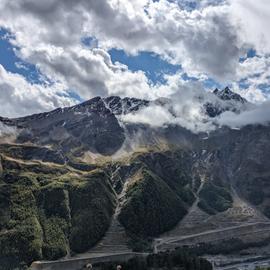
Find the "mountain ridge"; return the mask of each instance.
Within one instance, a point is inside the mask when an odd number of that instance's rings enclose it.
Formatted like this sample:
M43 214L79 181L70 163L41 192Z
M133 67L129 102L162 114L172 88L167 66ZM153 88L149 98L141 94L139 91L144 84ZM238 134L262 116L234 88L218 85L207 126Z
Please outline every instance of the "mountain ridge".
M104 155L111 155L117 152L123 145L126 140L126 133L127 129L136 129L130 131L133 135L137 128L141 126L141 130L150 129L145 124L135 123L134 124L123 121L120 117L124 116L135 115L148 107L151 111L152 106L158 106L167 110L169 116L172 120L177 117L172 99L158 99L151 101L134 98L112 96L106 98L96 97L74 106L62 108L58 108L50 112L40 113L18 118L0 118L0 123L13 128L17 136L16 143L35 143L43 145L52 145L60 149L65 152L80 148L84 151L89 150L92 152ZM211 95L218 98L219 102L230 101L224 105L206 102L202 104L201 113L209 120L203 120L212 122L211 118L216 118L225 111L240 112L242 106L247 105L247 101L237 94L232 92L228 87L220 91L215 90ZM177 116L181 119L181 115Z

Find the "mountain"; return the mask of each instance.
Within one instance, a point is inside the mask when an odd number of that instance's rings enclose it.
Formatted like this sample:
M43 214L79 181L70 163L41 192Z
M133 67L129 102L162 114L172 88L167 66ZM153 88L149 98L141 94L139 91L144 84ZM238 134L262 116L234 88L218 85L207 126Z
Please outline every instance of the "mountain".
M131 128L131 123L122 123L120 116L135 114L142 109L156 105L166 108L172 119L177 117L174 107L173 100L167 99L159 99L151 101L133 98L122 98L115 96L105 98L97 97L75 106L67 108L59 108L53 111L14 119L0 118L0 123L10 128L16 128L16 143L31 143L45 146L50 145L60 150L64 153L71 153L75 155L89 151L93 153L110 156L118 151L123 145L126 139L126 129ZM245 109L245 105L249 103L240 96L227 88L221 91L215 90L213 96L219 97L211 103L206 100L202 107L202 113L207 117L215 117L226 111L240 112ZM188 137L192 137L190 133L181 129L174 137L182 137L186 132ZM132 128L136 130L141 125L135 124ZM175 133L176 127L168 137Z
M68 108L60 108L50 112L33 115L26 117L9 120L4 120L7 125L16 127L18 132L17 143L23 143L28 142L43 145L52 145L60 149L65 153L75 149L83 151L92 150L90 151L109 155L116 151L122 144L124 140L124 132L115 116L105 105L104 101L99 97L97 97L78 105Z
M168 99L149 101L133 98L122 98L114 96L106 98L97 97L75 106L15 119L0 118L0 122L6 131L1 133L0 154L0 264L7 269L41 259L52 260L92 250L99 253L120 250L140 250L173 248L183 240L181 236L195 234L190 244L206 232L211 233L232 225L234 236L244 246L261 245L269 240L270 196L270 126L250 125L236 130L225 126L209 132L195 133L176 124L170 124L158 127L146 124L123 121L123 115L133 115L155 104L167 108L174 118L173 101ZM211 95L212 103L202 103L202 111L209 121L227 110L237 112L244 109L248 102L227 88L221 91L215 90ZM251 224L255 224L254 238L242 231ZM217 234L215 240L224 243L224 235ZM229 232L225 240L231 240Z
M220 99L225 100L232 100L242 103L242 104L247 103L247 100L242 97L239 94L235 93L228 88L230 87L226 87L224 90L220 91L217 89L216 89L212 92L220 98Z
M121 98L118 96L112 96L104 99L104 102L107 107L108 108L109 108L114 115L128 114L131 113L135 112L143 108L143 107L147 107L150 103L150 101L135 98L131 98L125 97L127 98Z
M214 89L213 94L218 98L211 102L205 102L204 106L206 114L211 117L215 117L226 111L239 112L247 107L245 107L249 102L238 94L232 91L227 87L222 90ZM104 101L107 107L111 110L113 114L118 115L125 115L131 113L135 113L141 109L145 108L153 104L163 106L168 106L172 105L172 100L164 98L160 98L154 101L150 101L134 98L121 98L117 96L110 96L112 97L105 98ZM197 98L200 99L200 97Z
M237 113L241 112L241 111L246 109L246 108L249 104L247 100L242 97L238 94L232 91L227 87L225 89L221 90L215 89L212 93L218 98L217 102L212 103L210 102L205 103L204 106L207 113L210 117L215 117L221 114L226 111L231 111Z

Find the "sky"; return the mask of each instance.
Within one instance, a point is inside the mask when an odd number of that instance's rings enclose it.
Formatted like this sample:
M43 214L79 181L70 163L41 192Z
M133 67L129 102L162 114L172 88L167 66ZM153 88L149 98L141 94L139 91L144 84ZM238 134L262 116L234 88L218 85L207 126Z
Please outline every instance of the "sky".
M151 99L162 97L178 96L189 90L211 91L216 87L223 88L227 85L251 102L268 108L270 91L270 32L269 28L270 4L269 0L115 0L45 0L0 0L0 116L15 117L51 110L57 107L69 106L97 96L106 96L115 95Z

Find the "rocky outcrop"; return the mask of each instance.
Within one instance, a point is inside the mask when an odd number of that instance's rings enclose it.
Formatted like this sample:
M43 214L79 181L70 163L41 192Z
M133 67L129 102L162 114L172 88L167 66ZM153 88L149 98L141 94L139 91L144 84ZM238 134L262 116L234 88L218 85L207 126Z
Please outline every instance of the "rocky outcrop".
M32 143L40 145L50 145L66 153L74 150L83 152L89 150L95 153L99 153L105 155L110 155L117 151L122 145L125 139L123 130L115 116L107 107L104 102L100 97L96 97L79 105L67 108L60 108L47 113L43 113L21 118L14 119L10 120L9 125L12 125L18 128L19 132L17 139L17 143Z

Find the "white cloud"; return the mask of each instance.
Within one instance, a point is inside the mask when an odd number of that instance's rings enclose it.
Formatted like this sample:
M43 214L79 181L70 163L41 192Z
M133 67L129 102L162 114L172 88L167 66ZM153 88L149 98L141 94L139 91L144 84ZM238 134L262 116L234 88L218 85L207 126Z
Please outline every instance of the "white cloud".
M75 89L80 96L86 99L96 96L121 95L137 96L142 97L151 97L150 85L148 84L148 80L144 73L140 71L136 72L129 71L127 67L119 63L113 64L109 55L105 50L94 48L90 50L82 47L83 46L75 46L67 50L61 50L63 49L37 51L31 55L30 60L33 62L38 62L41 71L54 81L59 80L66 85L67 88Z
M143 109L138 112L133 114L129 114L121 116L121 120L124 122L133 123L140 123L149 125L153 127L160 127L164 125L166 125L170 123L172 119L172 115L169 112L165 106L165 108L161 106L156 105L152 105Z
M78 91L82 91L84 97L94 96L98 90L101 94L113 92L99 80L101 70L99 61L95 69L97 58L83 52L80 43L82 36L95 36L99 41L100 47L106 49L112 47L124 48L128 53L135 53L141 50L149 50L160 54L165 58L175 63L180 64L189 72L197 75L205 73L221 80L227 80L233 76L237 63L240 51L238 47L238 41L234 30L229 21L226 6L211 6L207 4L205 8L190 12L182 9L175 3L162 0L155 2L148 0L141 1L109 0L89 1L85 0L75 1L59 1L53 0L45 1L24 0L12 1L2 0L0 7L1 14L0 25L10 29L15 35L14 43L21 48L20 54L22 58L35 64L43 70L50 71L68 84L70 88L76 86ZM127 88L128 93L132 92L132 88ZM86 74L90 77L85 79ZM136 89L142 87L138 85ZM116 85L112 83L107 85ZM87 90L90 94L86 94Z
M267 96L266 94L265 94L260 90L254 86L252 85L245 89L241 89L235 82L233 85L233 91L239 94L244 98L251 103L260 104L266 101L268 97Z
M120 119L126 123L136 123L145 124L155 128L158 127L165 127L171 125L179 125L195 133L202 132L209 132L214 130L219 126L227 126L231 128L240 128L246 125L250 125L259 124L266 125L270 123L270 101L266 101L259 104L239 104L228 101L222 101L216 98L216 96L210 93L207 93L200 88L194 91L184 91L188 88L183 87L181 93L173 94L170 98L167 104L152 103L149 107L144 108L137 112L121 116ZM231 106L240 110L236 113L231 111L226 111L213 119L206 114L204 106L207 102L210 102L219 108Z
M270 53L270 37L269 24L270 6L270 2L267 0L230 0L230 10L231 20L238 28L238 34L245 43L253 45L259 53Z
M242 127L246 125L262 124L264 125L269 124L270 120L270 102L266 100L263 104L257 105L248 110L244 111L240 114L236 114L232 112L227 112L223 113L217 121L219 125L225 125L230 127L237 128Z
M61 91L61 85L55 85L51 87L47 86L37 85L32 85L27 82L21 75L14 74L7 72L0 64L0 115L3 117L18 117L33 113L48 111L53 109L57 107L69 106L74 104L74 100L66 96L67 93L62 89Z
M218 102L216 96L210 93L204 91L200 83L190 83L174 81L176 87L177 84L177 91L171 93L167 102L158 102L158 100L154 102L149 106L134 113L121 116L120 118L123 122L132 123L139 123L146 124L152 127L159 127L171 125L179 125L195 133L213 130L215 127L213 123L205 113L204 104L208 102ZM173 78L171 78L172 82Z
M270 58L266 55L261 56L257 56L250 58L245 59L243 62L239 63L237 70L236 77L237 75L237 81L243 81L247 85L246 89L241 89L238 84L239 83L233 82L233 89L248 100L253 103L260 103L264 101L269 97L269 93L261 91L261 85L270 85Z
M237 71L237 78L239 79L253 77L251 76L262 74L268 71L269 71L270 65L270 60L268 57L262 56L256 56L252 58L247 58L246 60L239 64Z
M199 10L189 11L182 9L175 3L169 2L165 0L154 2L149 1L147 8L147 14L141 10L140 14L135 17L125 17L122 13L118 14L117 20L114 16L110 20L114 22L113 26L106 26L107 22L107 18L101 16L101 14L95 13L95 22L99 21L103 30L99 29L99 24L94 27L93 31L95 35L100 40L100 44L104 46L124 48L128 52L135 53L140 50L149 50L160 54L174 63L181 63L184 68L193 73L205 73L221 80L225 80L231 77L235 70L241 51L238 47L238 40L234 28L231 24L228 17L228 8L225 6L207 6L203 9ZM118 1L118 10L124 10L126 6L127 1ZM125 26L121 28L118 24L122 17Z

